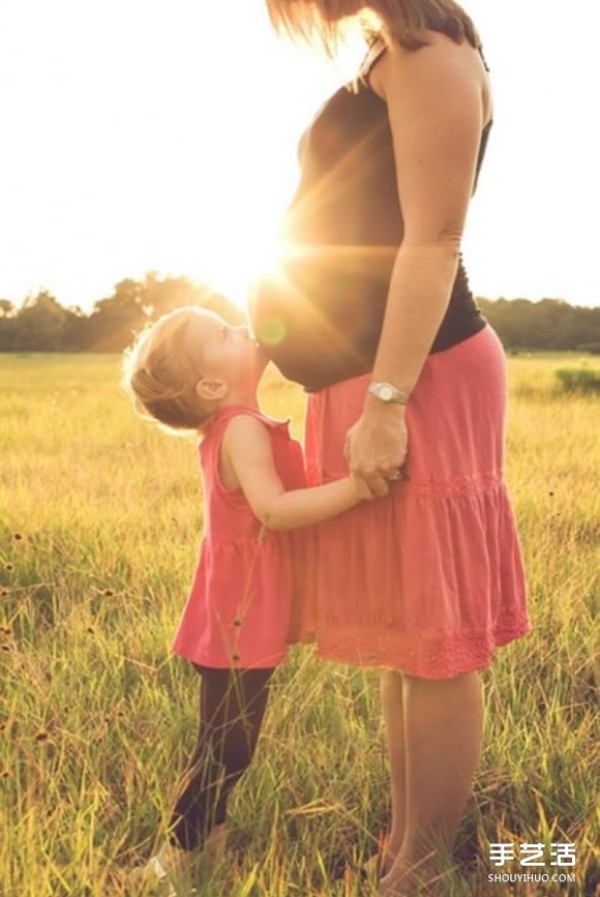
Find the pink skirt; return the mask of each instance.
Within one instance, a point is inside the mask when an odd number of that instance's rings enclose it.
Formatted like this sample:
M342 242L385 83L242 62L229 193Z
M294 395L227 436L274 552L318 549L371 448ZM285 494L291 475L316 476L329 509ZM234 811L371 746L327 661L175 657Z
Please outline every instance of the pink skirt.
M505 354L495 333L490 326L448 350L429 356L407 408L409 443L404 480L392 483L388 498L363 504L319 527L316 587L304 610L303 630L314 635L320 657L363 666L394 668L422 678L442 679L483 668L490 663L495 649L529 632L522 558L510 500L503 477L507 384ZM370 375L346 380L309 397L306 425L306 450L309 478L313 484L329 481L348 474L343 449L346 432L360 416Z

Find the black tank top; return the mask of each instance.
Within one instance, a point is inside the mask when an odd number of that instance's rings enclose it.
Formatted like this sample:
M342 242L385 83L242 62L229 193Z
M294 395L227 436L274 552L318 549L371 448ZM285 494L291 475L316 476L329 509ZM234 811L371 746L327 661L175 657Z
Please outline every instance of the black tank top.
M404 234L397 187L394 156L386 103L370 88L367 75L386 47L379 41L367 54L356 89L342 87L325 103L300 141L299 154L302 179L284 220L283 239L290 249L281 265L282 275L261 280L250 299L250 316L256 336L264 349L285 376L312 391L372 370L380 335L393 265ZM430 351L442 351L483 329L486 323L473 299L461 257L448 308ZM477 165L478 176L491 123L483 129Z

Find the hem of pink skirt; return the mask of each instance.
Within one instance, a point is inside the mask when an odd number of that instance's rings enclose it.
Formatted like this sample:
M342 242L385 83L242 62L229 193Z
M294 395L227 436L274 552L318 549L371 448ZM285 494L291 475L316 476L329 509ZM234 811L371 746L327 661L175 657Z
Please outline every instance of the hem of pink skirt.
M222 655L211 655L175 646L171 648L173 654L186 660L211 669L228 669L232 670L261 669L273 669L279 666L286 660L287 652L281 652L254 660L242 655L235 657L228 658Z
M529 618L523 618L490 632L432 636L421 639L417 646L414 639L399 636L390 631L362 633L326 632L320 631L316 639L316 654L324 660L368 668L393 669L423 679L446 679L486 668L492 662L495 650L527 635L532 630Z

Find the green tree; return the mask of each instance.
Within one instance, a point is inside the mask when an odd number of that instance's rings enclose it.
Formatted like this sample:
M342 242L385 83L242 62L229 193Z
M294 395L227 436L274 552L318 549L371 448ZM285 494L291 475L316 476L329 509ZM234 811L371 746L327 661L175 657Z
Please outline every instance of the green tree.
M502 299L495 301L479 299L478 302L485 317L496 330L507 349L540 350L577 350L585 346L592 346L600 344L600 308L575 307L561 299L543 299L537 302L523 299L508 300Z
M16 351L59 351L63 345L63 339L69 315L67 311L49 291L42 290L36 295L27 297L14 320L13 339L12 348Z
M113 295L95 303L93 312L83 329L82 335L85 349L95 351L120 351L131 342L132 334L143 326L148 317L144 307L142 284L132 279L124 279L115 286Z
M153 321L173 308L189 305L198 305L216 312L232 323L242 322L243 314L240 309L224 296L208 285L196 282L186 277L172 277L168 276L162 279L154 272L150 272L145 278L143 284L144 306Z
M17 313L17 309L11 301L6 299L0 299L0 351L11 351L14 343L15 318Z

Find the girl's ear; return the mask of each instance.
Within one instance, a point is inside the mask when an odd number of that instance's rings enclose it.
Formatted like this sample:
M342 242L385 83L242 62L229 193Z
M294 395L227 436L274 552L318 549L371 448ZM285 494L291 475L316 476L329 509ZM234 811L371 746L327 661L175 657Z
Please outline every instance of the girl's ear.
M199 398L205 401L221 401L226 397L228 390L228 385L223 379L203 378L196 383L196 392Z

